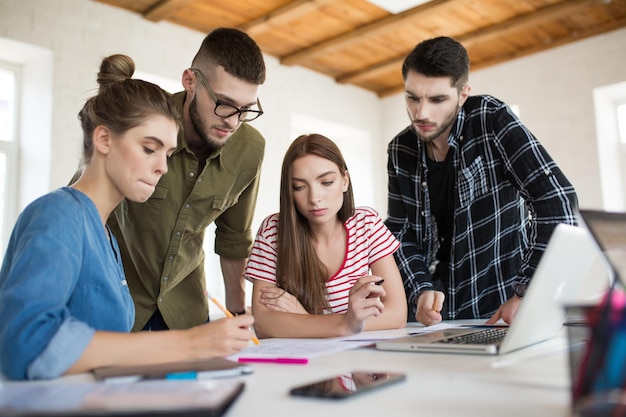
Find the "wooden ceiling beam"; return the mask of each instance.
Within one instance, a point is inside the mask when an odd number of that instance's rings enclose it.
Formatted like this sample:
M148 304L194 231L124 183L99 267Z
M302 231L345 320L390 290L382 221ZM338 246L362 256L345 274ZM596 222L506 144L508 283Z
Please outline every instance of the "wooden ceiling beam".
M431 2L399 14L380 19L372 23L368 24L344 34L319 43L312 46L284 56L280 58L280 62L285 65L296 65L322 54L331 52L340 49L364 39L384 34L397 29L398 25L409 23L418 16L421 18L426 18L431 15L438 13L442 7L457 2L465 0L435 0Z
M626 17L606 24L601 26L597 26L583 31L574 32L569 35L557 39L553 39L545 43L521 50L519 49L512 53L496 56L477 62L473 62L471 66L472 70L478 70L499 64L547 50L555 47L564 45L587 38L605 33L625 27L626 27ZM404 85L398 85L377 91L378 97L383 97L399 93L404 90Z
M161 0L155 4L145 11L142 15L145 19L155 22L158 22L162 20L166 20L172 16L176 11L190 3L195 0Z
M580 11L581 8L593 6L598 3L604 3L605 0L569 0L551 5L534 12L519 16L495 25L490 26L463 36L456 38L467 47L473 44L484 41L489 38L496 36L502 36L503 33L526 29L532 26L536 26L545 22L561 18L566 18Z
M531 13L505 21L455 38L467 48L476 43L484 42L489 38L497 36L503 36L503 33L515 31L533 26L552 19L569 16L577 11L582 7L591 6L604 0L569 0L546 7L536 12ZM355 83L365 79L374 77L379 74L387 72L396 68L400 68L404 60L405 56L401 56L375 65L361 71L357 71L336 77L336 81L340 83Z
M472 69L475 70L481 69L508 61L540 52L559 46L565 45L569 43L615 30L626 26L626 18L602 25L588 28L585 30L573 32L566 36L554 39L550 39L545 42L526 49L519 49L510 54L505 54L488 58L472 64Z
M279 26L287 24L292 21L314 11L325 4L330 3L337 0L296 0L288 3L283 6L273 10L268 13L239 26L238 28L252 36L254 36Z

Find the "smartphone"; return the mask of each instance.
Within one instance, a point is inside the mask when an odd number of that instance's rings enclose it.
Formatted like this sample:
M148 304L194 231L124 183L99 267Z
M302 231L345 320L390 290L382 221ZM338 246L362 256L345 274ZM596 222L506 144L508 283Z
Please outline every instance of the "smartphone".
M360 393L402 381L406 379L406 375L402 373L384 372L353 371L343 374L334 376L330 378L290 389L290 394L296 396L302 396L324 398L341 399L353 396Z

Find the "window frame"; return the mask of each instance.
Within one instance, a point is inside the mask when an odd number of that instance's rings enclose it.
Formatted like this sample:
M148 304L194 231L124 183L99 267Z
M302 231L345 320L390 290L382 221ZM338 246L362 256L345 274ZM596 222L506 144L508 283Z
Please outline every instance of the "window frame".
M615 102L615 109L619 141L623 146L626 145L626 99ZM621 111L622 114L620 114L620 109Z
M0 153L6 154L6 172L4 196L0 196L0 198L4 198L4 213L0 212L0 247L3 253L6 247L17 216L19 173L19 162L20 140L19 122L20 118L22 87L22 67L13 63L0 60L0 69L13 72L15 77L14 104L12 140L0 140Z

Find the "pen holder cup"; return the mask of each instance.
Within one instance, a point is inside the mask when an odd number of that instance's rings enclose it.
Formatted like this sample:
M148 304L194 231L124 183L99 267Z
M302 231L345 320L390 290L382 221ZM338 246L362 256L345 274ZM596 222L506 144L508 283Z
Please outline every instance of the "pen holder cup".
M566 325L569 344L569 363L571 386L571 405L574 415L580 417L611 416L626 416L626 296L622 291L610 290L599 304L589 305L571 305L565 306Z

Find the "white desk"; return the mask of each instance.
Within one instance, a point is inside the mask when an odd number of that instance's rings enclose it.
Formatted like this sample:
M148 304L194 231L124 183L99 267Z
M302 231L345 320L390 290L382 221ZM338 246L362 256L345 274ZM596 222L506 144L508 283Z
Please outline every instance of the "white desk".
M360 348L311 358L308 365L254 364L254 374L240 378L247 383L245 390L228 411L225 417L248 417L252 415L313 417L328 416L395 416L456 416L489 416L523 417L534 416L570 416L569 367L566 341L563 336L499 357L378 351L372 348ZM407 373L406 381L343 400L333 400L289 397L288 392L291 387L353 370L396 371Z
M238 397L223 417L288 417L332 417L336 416L381 417L417 417L422 416L461 417L517 416L566 417L571 415L568 353L564 330L562 336L512 353L500 356L483 356L379 351L373 348L361 348L311 357L307 365L253 364L255 373L238 378L246 383L244 392ZM405 381L342 400L290 397L289 388L354 370L403 372L408 376ZM61 378L50 383L76 382L93 380L90 374Z

